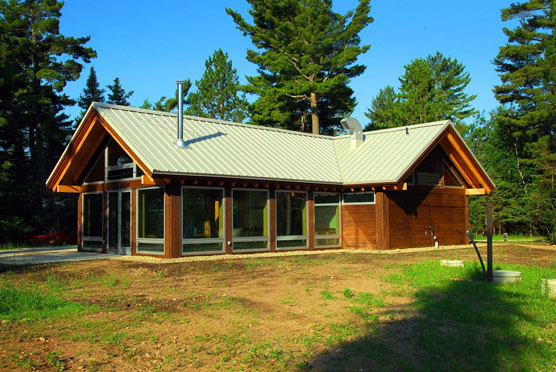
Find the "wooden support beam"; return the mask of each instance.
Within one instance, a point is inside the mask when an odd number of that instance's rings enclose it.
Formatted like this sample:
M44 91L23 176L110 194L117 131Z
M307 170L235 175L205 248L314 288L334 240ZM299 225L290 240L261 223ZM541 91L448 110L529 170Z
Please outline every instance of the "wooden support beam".
M376 197L376 207L375 211L376 225L376 246L378 250L383 250L390 248L389 236L390 238L389 228L390 224L389 211L389 200L388 195L384 192L377 192Z
M314 206L314 192L309 190L308 195L307 207L308 229L308 248L311 250L315 248L315 238L314 240L315 235Z
M142 175L141 178L141 183L144 187L145 186L166 185L170 183L171 179L169 178L157 178L159 177L152 178L147 175Z
M276 193L274 188L271 188L268 192L268 197L269 197L268 201L269 215L269 234L268 232L269 240L269 249L271 252L275 252L277 243L276 240L276 204L275 197Z
M483 188L480 188L476 189L465 189L465 194L468 195L484 195L486 194L486 190Z
M71 193L80 193L81 191L81 186L73 185L59 185L58 184L56 192Z
M233 234L232 225L232 191L231 187L225 187L224 194L224 207L225 235L224 233L225 239L224 245L225 247L225 251L228 255L232 253L232 246L227 243L232 242L232 232ZM235 185L235 182L232 182L232 186Z

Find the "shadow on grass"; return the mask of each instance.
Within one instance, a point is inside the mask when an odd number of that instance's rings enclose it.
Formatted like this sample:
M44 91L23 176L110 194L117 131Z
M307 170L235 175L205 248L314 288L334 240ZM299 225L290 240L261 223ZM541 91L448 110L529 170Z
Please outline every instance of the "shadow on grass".
M527 301L523 293L506 287L478 280L447 280L439 285L419 285L415 295L415 302L405 308L398 308L388 313L396 320L368 323L362 337L348 342L344 342L316 356L298 370L325 371L532 371L553 371L555 361L554 350L549 341L544 343L528 324L542 323L532 315L528 315L539 303L524 308L521 304Z

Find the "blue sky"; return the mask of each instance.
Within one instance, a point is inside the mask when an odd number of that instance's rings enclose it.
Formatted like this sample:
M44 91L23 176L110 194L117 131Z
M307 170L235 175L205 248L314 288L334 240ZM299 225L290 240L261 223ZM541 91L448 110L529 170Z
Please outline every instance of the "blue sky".
M103 87L111 83L118 76L124 88L135 92L131 99L132 106L140 106L145 98L153 102L162 96L174 94L176 80L189 78L194 81L200 78L204 70L204 62L218 47L228 53L240 77L241 83L246 83L245 76L256 75L256 67L245 59L247 49L253 47L249 39L243 36L224 9L229 7L248 17L248 3L243 0L161 0L157 1L99 0L92 2L77 0L66 0L60 24L61 32L67 36L92 36L89 45L97 51L98 57L91 62ZM377 92L387 84L397 86L405 64L418 57L425 57L438 51L464 64L473 78L466 92L478 95L473 104L478 110L488 112L498 105L492 93L492 87L500 82L492 62L499 49L507 40L502 30L500 10L511 5L509 0L456 1L444 0L373 0L371 4L371 15L375 20L360 34L362 43L371 45L370 51L359 57L358 62L367 66L366 72L350 82L358 103L353 115L364 124L368 121L364 114ZM89 65L85 65L81 78L67 85L65 92L72 98L77 98L82 90L89 72ZM356 7L357 0L335 0L334 10L343 13ZM79 108L71 108L66 111L73 117L79 112Z

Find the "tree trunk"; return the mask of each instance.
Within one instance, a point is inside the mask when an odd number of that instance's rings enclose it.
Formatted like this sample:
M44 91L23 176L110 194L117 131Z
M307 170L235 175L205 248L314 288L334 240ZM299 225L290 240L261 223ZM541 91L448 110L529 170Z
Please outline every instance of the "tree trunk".
M317 96L315 92L311 92L310 95L311 118L312 120L312 133L315 134L320 134L319 119L317 109Z

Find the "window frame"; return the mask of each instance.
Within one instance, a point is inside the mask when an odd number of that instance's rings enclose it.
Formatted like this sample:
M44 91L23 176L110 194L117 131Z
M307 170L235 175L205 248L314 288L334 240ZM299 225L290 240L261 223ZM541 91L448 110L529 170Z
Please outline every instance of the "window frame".
M110 220L109 222L110 214L110 193L115 194L114 193L118 195L118 216L117 218L118 222L118 226L117 233L119 237L117 251L120 255L120 249L128 249L131 253L132 245L131 233L133 230L133 221L132 217L133 213L132 200L133 196L132 193L133 189L118 189L116 190L109 190L107 193L107 221L106 226L107 246L107 250L110 250ZM129 193L130 201L130 209L129 214L130 228L129 245L125 246L121 245L121 231L122 229L120 224L122 215L122 194Z
M270 251L270 240L269 236L251 237L233 237L234 221L233 211L234 195L234 191L249 191L266 192L267 226L267 232L271 231L270 230L270 219L269 196L269 189L245 188L232 188L231 193L231 198L232 216L231 220L232 235L229 240L232 242L232 252L236 253L245 252L265 252ZM260 248L244 249L236 250L234 247L236 242L257 242L260 241L266 241L266 248Z
M85 241L96 242L102 242L102 248L87 248L87 250L98 251L104 251L104 246L105 242L104 237L104 221L105 217L104 214L105 196L103 191L94 191L92 192L86 192L82 193L81 218L81 243L82 249L85 248L83 244ZM101 197L102 208L101 206L102 211L101 220L101 236L87 236L84 234L85 210L85 197L88 195L93 195L96 194L101 194L102 198Z
M346 192L342 193L342 204L349 205L375 205L376 203L376 192L374 191L360 191L358 192ZM346 202L345 200L345 196L348 195L354 195L356 194L372 194L373 196L373 201L371 202Z
M308 215L309 201L308 192L299 190L294 191L288 190L275 190L275 206L274 210L275 216L275 228L276 246L276 250L284 251L286 250L309 249L309 220ZM279 193L302 193L306 195L306 203L305 205L307 209L306 226L307 235L278 235L278 204L276 201L276 195ZM293 240L306 240L306 246L286 247L278 247L278 241L290 241Z
M313 215L314 237L314 248L342 247L342 196L340 192L313 192ZM330 235L317 235L316 230L316 218L317 214L316 211L318 206L338 206L338 234ZM338 195L338 203L327 203L317 204L315 200L316 200L316 195ZM330 239L333 238L338 238L338 245L317 245L317 240L322 239Z
M445 182L445 178L443 174L442 179L442 186L446 188L450 188L461 189L465 188L466 182L460 178L457 173L456 174L450 165L446 160L447 159L443 159L443 169L447 169L457 181L461 184L460 186L454 185L446 185Z
M164 186L152 186L150 187L139 188L135 189L136 195L136 253L157 255L161 256L165 255L166 251L165 238L166 238L165 231L166 208L165 207L165 197L166 191ZM139 226L140 228L139 219L139 202L140 204L139 193L141 191L150 190L153 189L163 189L163 238L139 238ZM139 248L139 243L148 244L161 244L162 242L164 248L162 252L157 251L141 250Z
M227 236L226 235L226 208L225 187L211 187L195 186L183 185L180 190L181 194L181 216L182 220L180 229L181 239L181 255L184 256L195 255L212 254L225 253ZM183 236L183 223L184 219L183 196L183 190L186 188L192 189L215 190L221 190L222 194L222 238L207 238L191 239L193 238L185 239ZM184 245L187 244L222 243L222 250L196 252L184 252Z

